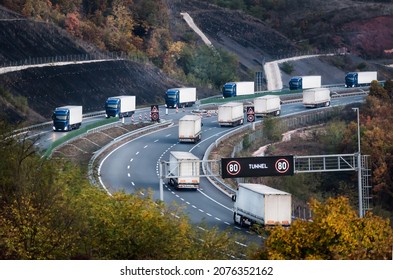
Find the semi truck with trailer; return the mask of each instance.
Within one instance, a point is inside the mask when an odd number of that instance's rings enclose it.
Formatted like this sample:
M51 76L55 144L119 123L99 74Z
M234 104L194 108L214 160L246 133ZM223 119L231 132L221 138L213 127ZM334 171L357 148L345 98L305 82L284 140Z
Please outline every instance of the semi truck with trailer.
M121 96L116 96L107 98L105 105L105 110L106 116L107 118L112 117L120 117L118 118L128 117L132 116L135 112L136 106L136 97L134 96L123 95Z
M250 226L254 224L259 224L265 226L276 226L274 225L290 226L292 215L292 199L289 193L260 184L240 183L235 195L233 195L232 200L234 201L233 214L234 223L243 226Z
M218 106L218 122L220 126L233 126L242 125L244 122L244 108L243 103L237 102L229 102Z
M361 72L350 72L346 73L345 78L345 87L352 87L369 86L373 80L377 80L377 71L365 71Z
M200 116L196 115L186 115L179 119L179 130L178 128L179 136L179 142L191 142L195 143L199 141L201 139L201 135L202 119Z
M83 117L82 112L82 106L72 105L67 105L61 107L55 108L55 109L52 115L53 125L53 130L56 131L69 131L74 129L78 129L81 126Z
M311 89L305 90L303 92L303 105L306 107L311 108L322 107L326 107L330 106L331 101L330 90L327 88L315 88Z
M180 88L172 88L167 90L165 96L165 103L167 108L171 108L190 107L194 105L197 100L196 88L192 87L188 88L187 87L184 87Z
M258 97L254 99L254 108L255 116L258 117L262 117L268 115L272 115L279 116L281 112L281 101L279 96L275 95L266 95L264 96Z
M321 76L319 75L314 75L312 76L295 76L291 78L289 82L289 86L290 90L298 90L314 88L318 88L322 86L321 83Z
M180 151L171 151L169 158L169 178L168 185L175 187L177 189L192 189L196 190L199 188L200 178L200 162L199 158L190 152Z
M222 89L222 93L224 98L233 97L244 95L254 94L255 92L255 87L254 82L248 81L242 81L240 82L229 82L224 84Z

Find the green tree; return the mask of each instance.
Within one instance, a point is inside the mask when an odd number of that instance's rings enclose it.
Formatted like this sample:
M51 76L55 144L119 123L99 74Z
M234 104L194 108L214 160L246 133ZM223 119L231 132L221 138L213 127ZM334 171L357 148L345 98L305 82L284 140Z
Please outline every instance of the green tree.
M386 91L390 99L393 99L393 81L389 79L387 80L386 80L384 84L384 88Z
M369 94L370 96L374 96L381 99L388 99L389 97L387 91L377 82L379 81L372 81L370 86L370 90Z
M263 134L265 138L271 141L275 142L281 140L282 134L284 132L284 128L278 118L270 117L265 117L263 123Z

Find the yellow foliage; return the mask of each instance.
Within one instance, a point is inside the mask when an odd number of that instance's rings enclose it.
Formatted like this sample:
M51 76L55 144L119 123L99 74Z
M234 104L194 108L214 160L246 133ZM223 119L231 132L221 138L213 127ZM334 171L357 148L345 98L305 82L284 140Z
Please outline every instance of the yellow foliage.
M363 218L358 218L354 210L350 206L347 198L341 197L337 198L330 198L324 203L313 200L309 203L313 212L313 222L298 220L294 221L288 230L278 227L272 231L266 243L267 255L269 259L290 259L294 260L301 259L387 259L391 257L393 241L393 231L388 221L369 213Z

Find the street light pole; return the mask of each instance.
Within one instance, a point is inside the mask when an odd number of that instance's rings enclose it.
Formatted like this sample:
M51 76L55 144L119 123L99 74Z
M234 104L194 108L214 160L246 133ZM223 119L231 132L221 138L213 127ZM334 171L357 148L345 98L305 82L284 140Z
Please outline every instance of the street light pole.
M359 206L359 217L362 218L363 216L363 196L361 178L361 156L360 137L360 129L359 112L359 108L352 108L357 114L357 130L358 137L357 135L358 141L358 156L357 154L358 160L357 159L358 163L358 188Z

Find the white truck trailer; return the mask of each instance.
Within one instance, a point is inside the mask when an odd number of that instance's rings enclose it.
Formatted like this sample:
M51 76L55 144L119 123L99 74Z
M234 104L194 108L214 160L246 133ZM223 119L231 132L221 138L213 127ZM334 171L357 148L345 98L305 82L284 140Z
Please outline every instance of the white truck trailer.
M354 87L365 86L369 86L373 80L377 80L377 71L364 71L362 72L350 72L346 74L345 79L345 87Z
M233 215L234 223L243 226L250 226L254 224L260 224L264 226L271 226L276 225L289 226L291 223L292 201L291 194L261 184L239 183L237 192L232 198L234 201Z
M254 94L255 92L255 86L254 82L246 81L243 81L239 82L229 82L223 85L222 92L224 98L245 95Z
M174 108L178 107L179 108L184 106L185 107L189 107L194 105L197 100L196 90L197 89L193 87L191 88L182 87L184 88L172 88L167 90L165 96L165 103L167 108Z
M240 125L244 123L244 110L243 103L237 102L230 102L218 106L218 122L220 126L233 126Z
M186 115L179 119L179 130L178 128L179 136L179 142L191 142L195 143L199 141L201 138L201 128L202 124L201 117L196 115Z
M136 108L136 97L134 96L123 95L121 96L116 96L107 98L105 105L106 116L107 118L112 117L120 117L118 118L128 117L132 116L135 112Z
M169 159L169 178L168 185L175 187L177 189L198 189L200 180L200 159L190 152L176 151L171 151Z
M256 117L260 117L268 115L273 115L277 116L280 115L281 111L281 101L279 96L275 95L266 95L264 96L258 97L254 99L254 107L255 115Z
M81 126L83 117L82 112L82 106L74 105L67 105L65 106L59 107L55 109L52 116L53 122L53 130L56 131L69 131L74 129L78 129Z
M291 78L289 82L289 86L290 90L297 90L314 88L318 88L322 86L321 83L321 76L319 75L314 75L312 76L296 76Z
M315 88L313 89L304 90L303 93L303 105L306 107L312 108L321 107L326 107L330 106L331 98L330 94L330 90L327 88Z

